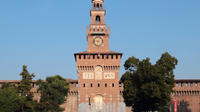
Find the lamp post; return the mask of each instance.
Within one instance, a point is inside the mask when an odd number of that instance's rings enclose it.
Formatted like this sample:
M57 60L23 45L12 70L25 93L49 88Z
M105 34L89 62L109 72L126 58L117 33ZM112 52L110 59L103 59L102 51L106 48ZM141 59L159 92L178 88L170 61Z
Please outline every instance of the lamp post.
M89 109L91 112L91 105L90 96L89 98L89 103L88 101L89 105Z

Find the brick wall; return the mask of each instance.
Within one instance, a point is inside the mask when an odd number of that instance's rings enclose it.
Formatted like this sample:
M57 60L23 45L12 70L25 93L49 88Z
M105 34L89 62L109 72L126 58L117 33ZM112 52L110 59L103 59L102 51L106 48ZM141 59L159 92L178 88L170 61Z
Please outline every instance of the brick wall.
M174 86L173 91L171 94L172 101L172 105L173 105L173 101L175 98L178 102L178 108L181 109L187 109L188 111L189 112L200 112L200 80L195 80L186 79L182 80L176 80L175 87ZM60 106L66 109L65 110L64 112L77 112L78 108L78 96L79 98L78 91L78 82L77 80L73 80L69 79L71 80L67 80L70 84L70 90L69 90L67 99L63 105ZM37 88L36 81L33 81L31 92L35 93L34 94L34 100L38 100L39 102L40 95L41 94L37 93ZM19 80L0 80L0 87L1 87L3 83L10 83L17 86L19 84ZM119 84L120 96L119 102L123 102L122 92L123 90L123 86L120 82ZM131 112L131 107L126 107L126 112Z

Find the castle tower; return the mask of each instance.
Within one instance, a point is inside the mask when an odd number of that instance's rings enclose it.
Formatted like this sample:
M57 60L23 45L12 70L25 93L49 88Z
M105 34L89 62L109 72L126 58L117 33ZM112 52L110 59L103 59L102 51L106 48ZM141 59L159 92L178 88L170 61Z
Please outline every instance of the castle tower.
M76 64L78 75L78 80L79 88L78 86L79 98L79 112L119 112L119 78L120 62L122 55L122 53L114 52L110 51L109 48L109 27L106 26L105 21L106 10L103 7L104 0L92 0L92 8L90 12L91 19L91 23L89 27L87 27L87 51L76 53L74 54L76 62Z

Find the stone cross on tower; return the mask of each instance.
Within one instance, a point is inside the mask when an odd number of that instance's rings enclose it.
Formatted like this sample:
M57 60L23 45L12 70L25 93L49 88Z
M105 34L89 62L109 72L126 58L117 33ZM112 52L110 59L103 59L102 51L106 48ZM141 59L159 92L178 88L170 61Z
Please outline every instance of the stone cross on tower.
M124 103L119 101L120 94L119 87L119 78L120 62L122 55L122 53L114 52L109 50L109 28L106 26L105 21L105 10L103 7L104 0L92 0L92 8L90 12L91 16L91 23L89 27L87 27L87 50L82 52L76 53L74 54L76 62L76 65L78 73L78 83L79 85L78 90L79 94L78 96L79 112L121 112L122 107L126 108Z

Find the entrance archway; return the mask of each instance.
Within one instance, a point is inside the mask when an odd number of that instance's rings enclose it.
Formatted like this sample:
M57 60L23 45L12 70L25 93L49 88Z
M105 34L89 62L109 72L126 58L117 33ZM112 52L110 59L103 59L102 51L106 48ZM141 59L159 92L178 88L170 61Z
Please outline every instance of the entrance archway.
M103 96L99 95L97 95L92 99L94 100L94 104L95 108L97 111L98 112L102 112L103 106Z

